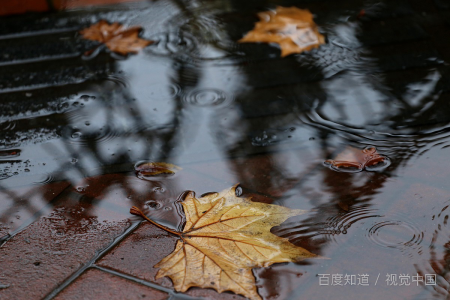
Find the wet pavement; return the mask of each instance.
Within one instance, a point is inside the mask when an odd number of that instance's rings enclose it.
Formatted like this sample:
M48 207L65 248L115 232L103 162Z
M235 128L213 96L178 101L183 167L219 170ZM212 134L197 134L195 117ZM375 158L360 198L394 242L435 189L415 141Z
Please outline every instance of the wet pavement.
M159 0L85 6L82 1L65 6L69 10L55 12L49 7L30 9L41 12L0 16L0 299L245 299L228 291L221 294L209 289L192 288L184 294L175 292L170 278L154 279L158 269L153 266L174 250L177 238L129 213L130 206L140 207L153 219L173 229L182 228L184 218L175 201L188 189L199 195L220 191L240 183L242 196L251 196L253 200L310 211L273 228L272 232L327 259L281 264L254 270L259 294L264 300L325 299L448 299L450 288L448 209L450 202L450 164L448 158L450 143L450 5L445 0L345 1L314 0L296 1L181 1ZM309 9L327 42L317 49L281 58L276 44L236 43L258 22L257 13L279 6ZM143 27L141 38L156 41L135 55L124 57L101 48L87 56L83 54L99 46L96 42L83 40L77 32L101 20ZM358 153L370 146L390 163L338 168L325 164L346 152ZM143 176L135 172L135 165L142 161L167 162L183 168L173 175Z

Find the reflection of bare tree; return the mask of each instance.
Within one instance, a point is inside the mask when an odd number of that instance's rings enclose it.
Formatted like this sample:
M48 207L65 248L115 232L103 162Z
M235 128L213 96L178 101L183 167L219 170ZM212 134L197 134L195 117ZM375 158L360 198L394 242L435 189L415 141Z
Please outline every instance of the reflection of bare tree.
M294 221L294 225L282 226L274 231L319 254L329 235L343 234L359 218L378 216L371 208L373 198L383 187L387 179L416 154L426 150L448 137L448 128L424 133L415 125L435 124L434 119L441 114L447 98L434 94L436 87L443 85L439 71L426 71L413 87L398 83L397 92L390 91L391 82L373 78L372 72L382 70L380 52L367 53L361 41L358 22L340 24L341 13L330 13L322 22L327 25L329 43L320 49L305 54L278 59L278 50L270 45L237 45L229 41L239 39L246 29L251 29L257 9L266 10L270 3L266 0L253 6L240 1L211 1L211 11L206 12L180 1L174 1L186 22L181 22L177 32L180 46L184 44L183 34L196 36L199 48L206 45L224 52L235 69L245 80L246 87L222 107L218 106L209 125L226 164L247 192L262 195L264 200L301 207L307 203L316 210L306 219ZM102 113L102 120L83 129L76 123L78 115L68 110L56 115L54 123L36 124L43 130L50 129L59 132L61 143L47 145L48 152L66 159L50 177L68 183L57 195L46 195L47 186L37 187L22 195L3 187L0 193L13 201L11 206L0 211L0 223L9 223L18 209L28 216L13 234L53 207L83 208L74 222L96 216L96 207L112 189L131 198L125 207L146 205L151 216L174 227L180 227L179 210L176 200L181 192L175 179L160 179L149 182L146 192L136 187L130 179L134 174L110 175L105 174L130 172L137 158L128 151L137 144L139 148L139 158L160 161L170 161L178 156L197 129L194 120L203 113L185 100L187 95L198 87L204 76L203 62L214 59L202 58L199 50L191 53L173 53L167 58L172 72L166 83L180 88L167 101L171 109L164 123L156 123L137 103L131 88L122 75L102 78L93 89L97 97L91 110ZM337 152L343 143L362 148L367 145L375 145L380 152L392 158L393 164L383 173L339 174L322 166L321 162ZM446 254L431 265L445 278L448 272L448 258ZM38 206L31 196L36 194L41 195ZM288 202L293 195L300 198L297 203ZM110 73L118 73L119 66L111 67ZM13 134L21 130L19 126L9 131Z

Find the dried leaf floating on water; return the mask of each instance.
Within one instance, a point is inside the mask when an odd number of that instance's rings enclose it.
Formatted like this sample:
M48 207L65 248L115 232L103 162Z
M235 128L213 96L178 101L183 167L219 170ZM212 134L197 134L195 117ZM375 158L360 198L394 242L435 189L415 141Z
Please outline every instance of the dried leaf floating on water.
M307 10L300 9L296 7L284 7L278 6L275 11L260 12L258 16L261 20L255 24L255 28L244 36L239 42L254 42L275 43L279 44L281 51L281 56L284 57L291 54L298 53L316 48L325 43L325 37L319 33L317 25L313 22L313 15Z
M173 252L158 263L155 267L160 268L155 278L167 276L171 278L176 291L185 292L191 287L213 288L219 292L232 291L253 300L260 300L251 268L266 267L274 263L298 261L317 256L304 249L291 244L286 238L278 237L270 232L271 228L280 224L290 217L303 214L305 211L251 201L247 198L236 197L236 186L218 193L213 193L197 199L191 191L182 203L186 218L186 222L183 232L175 232L160 225L149 219L136 207L131 208L130 213L142 216L157 226L180 237Z
M145 176L154 176L162 174L174 174L178 171L183 169L173 164L162 162L140 162L135 165L135 170L139 173Z
M385 156L379 154L374 146L369 146L363 149L363 150L349 146L345 148L342 152L338 154L334 160L326 160L325 164L329 166L333 169L338 171L355 172L361 171L368 167L372 167L384 162L386 168L390 163L389 159Z
M80 34L86 39L103 43L112 51L124 55L131 53L136 53L140 50L153 43L154 42L139 38L139 34L142 28L136 26L127 28L119 23L115 22L111 24L104 20L100 20L98 23L91 25L91 26L80 31Z

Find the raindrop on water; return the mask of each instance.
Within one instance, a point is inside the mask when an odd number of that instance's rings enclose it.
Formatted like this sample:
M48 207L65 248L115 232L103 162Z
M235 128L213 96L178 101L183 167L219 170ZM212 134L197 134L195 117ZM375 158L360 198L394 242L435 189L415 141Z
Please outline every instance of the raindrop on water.
M71 138L76 139L80 137L81 137L82 133L81 135L81 132L77 131L73 133L72 132Z
M186 96L185 101L191 104L199 106L216 106L221 104L224 103L227 98L226 94L222 91L217 89L204 89L200 90L195 90L191 92Z
M237 186L235 190L235 195L238 197L242 196L243 192L243 190L241 186Z

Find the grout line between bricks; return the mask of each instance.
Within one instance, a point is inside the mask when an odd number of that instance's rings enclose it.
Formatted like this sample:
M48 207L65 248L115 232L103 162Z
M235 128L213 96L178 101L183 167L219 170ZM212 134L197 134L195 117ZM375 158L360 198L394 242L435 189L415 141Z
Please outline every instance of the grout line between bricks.
M113 275L141 284L160 291L168 293L170 295L169 299L184 299L188 300L199 299L203 299L203 298L188 296L190 295L181 294L176 292L172 289L163 287L154 283L145 280L126 274L121 273L111 269L103 267L96 265L94 265L90 268L94 268Z
M59 60L71 58L75 58L81 55L79 54L81 53L75 53L77 54L58 55L43 57L27 59L7 61L8 62L0 62L0 67L7 66L18 65L35 63L36 62L40 63L43 62Z
M64 33L80 30L80 28L78 27L66 27L68 28L54 29L46 29L35 31L22 32L20 33L8 34L0 35L0 40L15 39L31 37L39 36L44 35L48 35Z
M83 273L89 268L91 268L96 262L96 261L100 259L125 238L133 232L143 221L139 221L131 224L122 234L114 239L113 242L101 250L96 252L96 253L92 259L82 267L79 269L69 277L61 284L56 288L44 297L43 300L49 300L54 298L62 291L79 277Z

